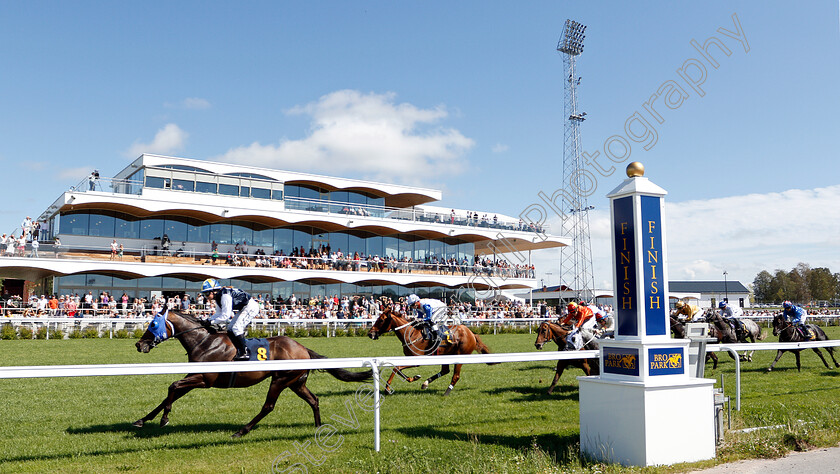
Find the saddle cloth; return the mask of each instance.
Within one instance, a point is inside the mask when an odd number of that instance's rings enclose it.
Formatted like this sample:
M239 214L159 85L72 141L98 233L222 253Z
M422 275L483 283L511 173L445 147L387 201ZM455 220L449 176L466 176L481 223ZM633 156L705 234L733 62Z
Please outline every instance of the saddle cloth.
M250 353L249 361L261 361L270 360L269 340L265 338L247 338L245 341Z

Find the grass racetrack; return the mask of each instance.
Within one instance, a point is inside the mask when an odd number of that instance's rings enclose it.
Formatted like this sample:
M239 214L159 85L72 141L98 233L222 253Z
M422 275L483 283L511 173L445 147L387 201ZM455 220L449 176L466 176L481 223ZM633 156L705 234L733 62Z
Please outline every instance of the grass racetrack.
M194 390L173 404L169 426L158 428L159 417L139 430L130 424L158 405L177 376L169 375L0 380L4 403L4 421L0 427L0 471L5 472L286 472L607 472L628 469L585 462L578 457L578 369L568 368L552 396L545 393L553 374L554 362L464 366L461 380L449 397L442 397L450 377L438 379L427 391L418 390L420 383L395 382L396 394L385 399L382 406L382 452L373 452L373 413L361 409L354 396L361 384L339 382L326 373L312 372L307 385L320 400L322 421L338 429L330 438L323 432L318 448L311 408L288 389L280 395L276 408L249 434L238 440L230 436L257 414L265 399L268 382L246 389ZM783 427L742 434L728 433L716 460L692 465L697 468L737 458L778 456L790 449L837 444L840 437L836 415L840 410L840 369L826 369L812 351L802 352L802 373L796 371L793 354L785 354L772 373L765 373L776 351L757 352L752 363L742 363L742 412L733 412L733 428L779 425ZM181 362L187 360L178 341L164 343L147 355L136 352L133 339L1 340L2 365L34 365ZM402 355L397 339L391 336L375 341L359 337L321 338L298 338L303 345L329 357ZM533 352L534 334L502 334L481 336L493 352ZM734 363L722 352L717 371L707 364L707 377L726 380L727 394L734 398ZM408 374L432 375L439 367L408 369ZM840 328L825 328L831 339L840 338ZM676 466L652 471L686 470L690 466Z

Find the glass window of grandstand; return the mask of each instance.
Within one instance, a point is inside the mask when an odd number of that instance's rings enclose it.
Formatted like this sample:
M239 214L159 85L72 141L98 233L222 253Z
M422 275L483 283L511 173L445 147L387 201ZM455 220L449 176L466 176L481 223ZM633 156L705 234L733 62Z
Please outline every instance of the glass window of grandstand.
M87 235L88 230L89 214L86 212L79 212L77 213L67 213L62 215L60 219L60 234L77 235Z
M196 189L195 187L196 192L204 193L217 194L217 183L208 181L197 180L196 183Z
M223 184L219 184L218 190L218 194L222 195L237 196L239 195L239 185Z

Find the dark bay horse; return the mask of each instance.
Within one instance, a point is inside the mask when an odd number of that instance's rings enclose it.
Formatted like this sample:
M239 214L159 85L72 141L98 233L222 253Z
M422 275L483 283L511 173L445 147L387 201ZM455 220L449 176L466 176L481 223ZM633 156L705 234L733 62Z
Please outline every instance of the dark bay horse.
M288 371L256 371L229 373L192 373L170 385L167 396L157 407L144 417L133 424L138 428L155 418L159 412L163 411L160 427L167 425L173 402L195 388L236 388L252 386L270 377L271 381L266 399L261 411L247 424L232 436L241 437L253 429L259 421L271 412L280 393L287 387L310 405L313 411L316 428L321 424L318 398L305 386L310 370ZM174 310L156 315L136 345L138 352L148 353L152 348L170 338L177 338L186 350L189 362L231 361L237 351L225 332L215 333L202 326L199 320ZM325 358L288 337L277 336L269 338L269 360L316 359ZM342 369L326 369L333 377L346 382L361 382L372 379L372 371L353 372Z
M558 324L545 321L539 326L535 343L536 350L541 350L546 342L553 340L557 345L559 350L566 350L566 337L571 330ZM566 367L570 365L581 368L587 376L600 374L598 358L593 358L589 359L561 359L557 361L554 378L548 390L547 394L552 394L553 390ZM585 344L581 350L597 350L599 347L597 341L593 338Z
M679 321L676 317L670 315L670 328L673 333L675 338L684 339L687 337L685 327L683 323ZM711 358L713 362L713 369L716 369L718 364L718 356L713 352L707 352L705 358L704 362L708 362ZM720 340L716 333L713 333L710 328L709 336L718 338Z
M449 328L451 332L451 343L443 342L438 345L434 342L424 339L421 330L413 326L411 321L402 315L393 312L392 308L388 307L380 314L367 335L375 341L380 335L393 331L402 344L405 356L428 355L449 355L470 354L475 351L485 354L491 354L485 343L467 327L463 325L456 325ZM408 382L413 382L419 379L420 375L408 377L401 370L415 366L395 367L385 385L386 393L394 393L391 384L396 374ZM420 389L426 389L431 382L449 373L449 365L442 365L440 371L423 382ZM455 364L453 376L444 396L448 395L460 378L461 364Z
M774 317L773 326L773 332L774 336L778 336L780 342L803 342L807 340L794 325L786 320L783 314L779 313ZM793 352L796 359L797 370L801 372L800 356L800 352L805 349L779 349L775 359L767 370L768 372L772 370L784 352ZM814 341L824 341L829 339L821 328L812 324L806 324L814 336ZM840 367L834 356L834 347L825 347L836 367ZM830 367L819 348L813 348L822 361L826 368Z
M754 343L758 340L764 340L767 335L753 320L742 318L737 318L743 325L743 329L739 337L729 323L719 314L716 313L708 318L709 322L714 325L717 331L715 336L723 343L745 343L747 342ZM751 362L754 351L744 351L743 355L739 359Z

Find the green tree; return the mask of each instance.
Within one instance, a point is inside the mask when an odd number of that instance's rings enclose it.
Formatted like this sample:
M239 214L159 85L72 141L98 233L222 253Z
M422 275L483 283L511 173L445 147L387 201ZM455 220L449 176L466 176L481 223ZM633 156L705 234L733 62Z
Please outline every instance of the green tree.
M773 299L772 294L772 286L773 276L767 271L763 269L755 278L753 284L753 289L756 302L761 303L765 303L770 301Z
M811 296L816 300L832 300L836 291L837 282L835 281L835 277L828 268L821 267L819 268L812 269L808 276L808 285Z
M790 285L790 279L788 273L780 269L776 269L771 282L769 300L775 303L779 303L790 298L790 293L788 288Z
M787 299L793 300L803 304L810 302L812 298L808 285L809 276L812 271L809 265L801 262L789 272L789 283L790 295Z

